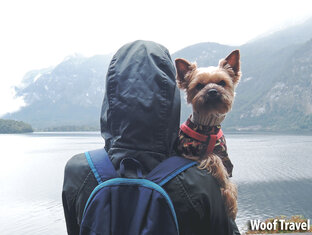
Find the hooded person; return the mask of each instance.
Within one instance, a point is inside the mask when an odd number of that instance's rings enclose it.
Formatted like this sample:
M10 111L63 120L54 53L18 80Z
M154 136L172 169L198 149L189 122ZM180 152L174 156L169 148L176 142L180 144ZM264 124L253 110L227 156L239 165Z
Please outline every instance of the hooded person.
M174 145L177 138L180 121L180 94L175 81L175 69L168 50L160 44L148 41L136 41L121 47L113 57L109 66L106 79L106 89L101 112L101 134L105 141L105 148L115 168L118 173L121 160L130 156L140 162L143 167L142 172L144 176L162 161L175 154ZM231 234L239 234L236 224L227 216L219 187L216 180L206 171L193 166L180 174L166 184L164 188L170 196L176 212L181 235L210 234L216 235ZM79 234L80 226L85 205L92 191L98 184L84 154L77 154L66 163L62 196L64 210L68 234ZM130 169L125 172L125 176L131 178L136 176Z

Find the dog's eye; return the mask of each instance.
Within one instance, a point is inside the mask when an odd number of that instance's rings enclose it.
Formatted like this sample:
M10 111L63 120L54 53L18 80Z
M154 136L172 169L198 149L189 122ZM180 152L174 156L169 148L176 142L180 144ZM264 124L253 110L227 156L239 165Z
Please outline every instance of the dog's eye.
M199 83L196 85L196 89L199 90L203 89L205 86L204 84Z
M226 81L222 80L221 81L217 83L219 85L223 87L227 84L224 82Z

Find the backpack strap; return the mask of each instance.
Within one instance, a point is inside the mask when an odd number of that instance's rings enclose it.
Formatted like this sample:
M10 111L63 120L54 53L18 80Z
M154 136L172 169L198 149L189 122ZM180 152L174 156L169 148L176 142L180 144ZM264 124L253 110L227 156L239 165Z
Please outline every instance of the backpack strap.
M163 161L159 164L148 174L146 178L161 186L162 186L179 174L189 168L197 164L197 162L181 157L177 156L173 156Z
M103 147L102 149L92 150L94 151L85 152L85 155L89 165L95 177L99 184L109 179L115 178L119 177L110 159L109 158L107 153Z
M162 186L179 174L189 168L197 164L197 162L181 157L177 156L173 156L163 161L159 164L147 175L146 179L150 180L159 185ZM116 171L104 148L103 149L99 149L87 152L84 152L89 165L95 177L99 184L109 179L116 178L120 177Z

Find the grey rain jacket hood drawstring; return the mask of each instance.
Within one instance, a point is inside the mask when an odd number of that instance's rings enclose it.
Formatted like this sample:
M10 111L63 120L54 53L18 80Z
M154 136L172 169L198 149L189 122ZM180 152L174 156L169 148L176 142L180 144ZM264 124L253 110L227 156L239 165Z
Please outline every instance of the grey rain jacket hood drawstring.
M150 41L135 41L124 46L114 55L108 69L106 80L106 91L103 102L101 114L101 133L105 141L105 148L111 158L113 163L117 169L121 160L126 157L132 157L139 161L143 166L145 174L153 168L162 160L174 154L173 146L177 136L180 120L180 94L175 81L175 69L169 53L167 49L161 45Z

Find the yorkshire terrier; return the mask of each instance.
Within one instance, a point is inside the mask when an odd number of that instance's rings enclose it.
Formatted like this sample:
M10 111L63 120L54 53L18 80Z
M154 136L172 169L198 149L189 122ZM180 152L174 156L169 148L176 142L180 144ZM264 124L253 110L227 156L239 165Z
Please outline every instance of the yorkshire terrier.
M225 118L226 114L231 110L233 104L235 93L235 89L241 77L240 64L240 54L239 50L235 50L228 55L225 59L220 60L218 67L197 68L196 63L191 63L184 59L176 59L175 61L177 72L177 83L179 88L186 91L187 103L192 104L193 113L184 124L181 125L177 147L178 153L183 156L200 162L199 168L208 170L217 180L220 185L222 195L225 201L227 212L231 218L235 219L237 212L237 190L235 185L229 179L232 175L233 166L228 156L225 138L221 129L221 123Z

